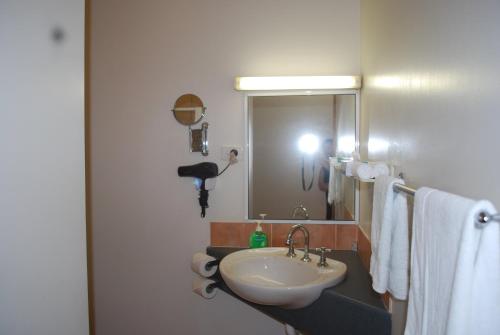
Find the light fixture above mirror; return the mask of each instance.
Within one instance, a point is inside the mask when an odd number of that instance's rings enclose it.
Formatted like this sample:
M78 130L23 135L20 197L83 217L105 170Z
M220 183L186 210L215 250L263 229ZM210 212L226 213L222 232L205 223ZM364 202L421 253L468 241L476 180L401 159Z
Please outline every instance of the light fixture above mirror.
M361 76L264 76L262 77L236 77L235 82L235 89L241 91L290 90L312 90L317 89L321 90L338 89L357 89L361 87Z

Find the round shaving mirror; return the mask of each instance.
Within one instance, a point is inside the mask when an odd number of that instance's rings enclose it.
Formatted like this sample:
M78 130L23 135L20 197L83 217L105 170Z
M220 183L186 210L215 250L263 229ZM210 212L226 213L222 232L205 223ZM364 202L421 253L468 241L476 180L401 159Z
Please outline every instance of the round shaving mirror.
M172 111L175 117L178 122L184 125L189 126L193 125L199 122L205 115L205 108L202 101L198 96L191 94L184 94L177 99L175 103L174 107Z

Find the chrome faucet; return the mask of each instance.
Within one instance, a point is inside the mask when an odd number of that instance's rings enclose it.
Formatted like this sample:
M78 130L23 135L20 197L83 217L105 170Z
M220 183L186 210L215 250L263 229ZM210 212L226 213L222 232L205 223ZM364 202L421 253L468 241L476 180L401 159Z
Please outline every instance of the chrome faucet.
M302 212L299 214L307 220L309 220L309 215L307 209L301 203L300 205L294 208L292 212L292 219L293 219L298 215L297 213L298 211Z
M293 226L292 226L288 233L287 238L285 243L289 246L289 250L287 254L288 257L295 257L293 235L294 235L296 231L300 230L304 235L304 256L300 259L305 262L309 262L312 260L309 256L309 233L308 231L303 224L298 224Z

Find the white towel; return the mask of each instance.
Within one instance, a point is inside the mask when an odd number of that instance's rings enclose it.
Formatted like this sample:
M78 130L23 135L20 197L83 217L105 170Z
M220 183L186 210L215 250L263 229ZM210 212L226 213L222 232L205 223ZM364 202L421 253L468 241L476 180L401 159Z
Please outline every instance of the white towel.
M375 180L371 234L371 240L372 252L370 264L370 273L372 276L374 290L380 293L390 292L395 298L403 300L407 298L408 290L408 269L409 247L407 197L404 192L393 192L393 183L400 183L405 184L403 180L387 176L380 176Z
M476 228L475 224L471 223L477 213L483 210L493 214L496 210L489 201L478 201L472 209L462 229L462 235L458 252L457 268L453 285L450 309L450 317L447 329L447 334L460 335L472 334L476 335L500 334L500 224L496 222L491 222L482 228Z
M413 223L410 292L405 335L487 335L500 333L500 231L497 223L493 222L481 229L475 227L474 219L478 212L483 209L494 214L495 210L489 202L485 201L478 202L451 194L428 188L421 188L416 192Z
M336 182L336 178L337 178L339 174L336 171L335 167L341 164L338 162L336 157L331 157L329 158L330 170L329 178L328 193L328 204L332 204L337 200L338 196L338 188L335 187Z

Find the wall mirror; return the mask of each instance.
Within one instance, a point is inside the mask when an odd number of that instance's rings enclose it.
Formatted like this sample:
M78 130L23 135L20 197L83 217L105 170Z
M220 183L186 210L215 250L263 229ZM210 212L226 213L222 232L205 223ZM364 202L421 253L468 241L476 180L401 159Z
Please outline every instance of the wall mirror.
M352 221L358 218L359 197L356 181L335 170L333 183L334 191L331 197L335 199L332 204L328 203L328 187L330 176L329 157L335 157L339 160L352 160L352 152L357 151L359 114L359 95L357 90L338 90L333 91L312 92L250 93L246 97L248 158L247 179L247 219L257 219L261 213L267 214L266 219L274 221L301 221L323 223L330 223L334 221Z

